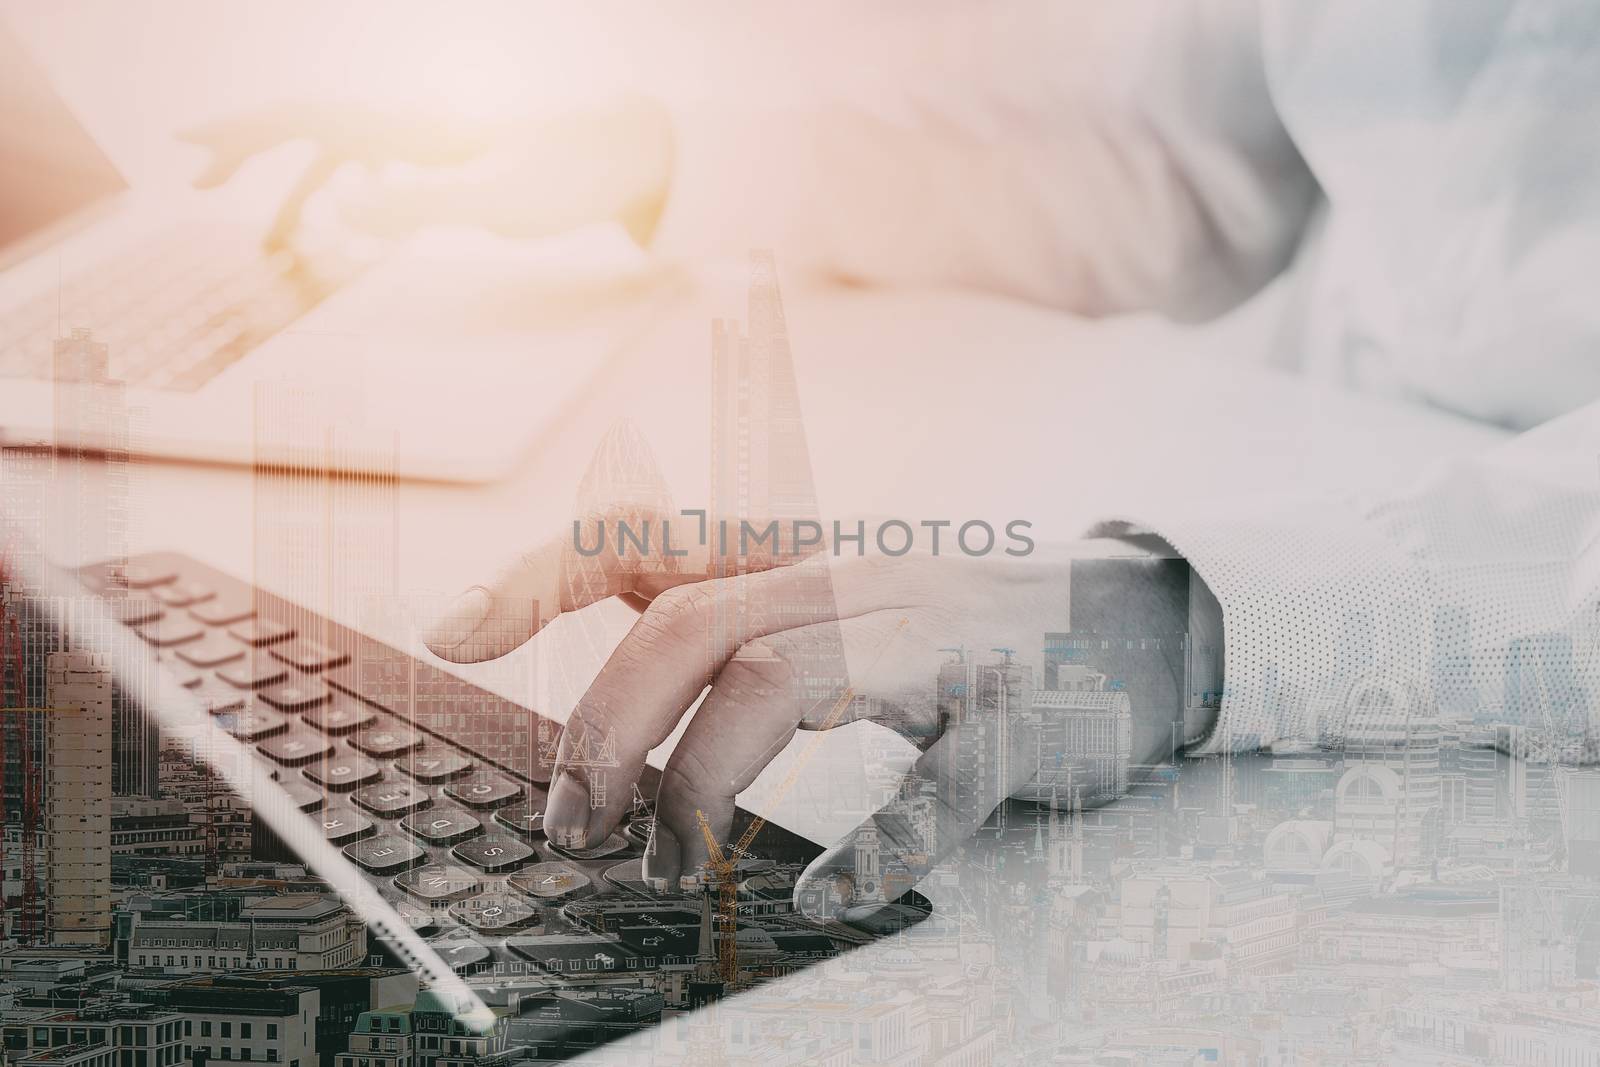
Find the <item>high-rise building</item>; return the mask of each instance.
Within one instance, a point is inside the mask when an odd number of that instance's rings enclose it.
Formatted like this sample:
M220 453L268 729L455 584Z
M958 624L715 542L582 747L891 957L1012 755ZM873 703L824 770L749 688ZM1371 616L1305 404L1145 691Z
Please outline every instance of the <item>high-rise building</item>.
M1215 661L1219 660L1214 640L1207 638L1204 649L1189 640L1190 604L1199 589L1187 563L1181 560L1140 561L1094 559L1073 561L1071 568L1070 631L1044 634L1044 689L1056 689L1058 673L1065 666L1082 666L1106 676L1106 689L1127 692L1131 707L1134 749L1142 753L1163 753L1184 736L1186 711L1193 702L1215 707L1220 702ZM1126 593L1126 574L1130 564L1149 569L1151 594L1131 606Z
M1380 766L1394 772L1394 796L1368 789L1368 781L1341 783L1340 798L1351 799L1365 790L1365 805L1393 804L1394 837L1384 843L1398 866L1426 863L1436 852L1442 816L1440 761L1442 726L1431 702L1409 680L1371 674L1357 681L1348 692L1344 710L1344 752L1347 767Z
M1563 632L1546 632L1512 639L1506 653L1503 719L1524 727L1549 750L1549 757L1564 761L1581 761L1588 723L1585 691L1575 659L1572 634Z
M53 446L48 506L42 528L50 549L58 558L84 563L118 560L126 555L131 514L131 482L133 470L129 455L134 413L128 408L125 383L111 376L109 346L95 340L88 329L75 328L53 346ZM119 692L113 696L113 738L112 787L117 796L159 796L159 725ZM133 595L114 573L94 594L113 602ZM53 649L58 644L54 635L41 635L40 644Z
M946 747L946 766L939 786L946 792L939 810L946 817L955 816L969 825L1004 825L1008 813L1003 804L990 815L988 810L997 799L1014 793L1005 784L1013 780L1012 760L1019 757L1025 739L1014 737L1014 730L1032 730L1033 669L1016 658L1010 649L996 649L994 658L984 663L958 650L954 659L941 667L935 705L939 722L955 732L955 742ZM1038 749L1030 743L1026 758L1037 759ZM1038 799L1048 799L1048 789L1041 791Z
M1476 722L1481 713L1482 705L1473 677L1474 652L1472 644L1473 634L1471 615L1464 606L1446 603L1435 610L1433 621L1433 689L1441 717L1447 722Z
M1036 786L1041 790L1059 790L1061 796L1081 795L1084 800L1103 801L1127 793L1132 759L1132 715L1129 694L1124 691L1107 691L1101 685L1091 689L1035 690L1031 697L1030 719L1036 732L1040 775Z
M1562 767L1555 770L1555 776L1568 872L1573 875L1600 882L1600 771L1593 768Z
M770 251L751 252L751 272L747 304L748 329L741 334L737 322L717 320L712 323L711 492L708 508L712 516L763 523L777 519L782 534L788 536L792 521L817 520L817 497L775 260ZM753 545L748 556L756 561L768 548Z
M47 662L48 723L46 781L49 900L48 927L52 943L109 946L111 926L112 681L109 666L82 652L53 652Z
M796 560L796 527L822 538L817 495L775 260L770 252L754 250L751 254L745 330L732 320L714 320L711 331L711 398L708 521L711 577L723 577L767 568L776 560ZM707 664L713 668L737 650L748 633L774 633L814 621L803 652L789 658L796 695L805 715L820 719L851 684L835 617L832 581L823 559L799 566L779 593L769 585L738 582L717 584L707 635Z

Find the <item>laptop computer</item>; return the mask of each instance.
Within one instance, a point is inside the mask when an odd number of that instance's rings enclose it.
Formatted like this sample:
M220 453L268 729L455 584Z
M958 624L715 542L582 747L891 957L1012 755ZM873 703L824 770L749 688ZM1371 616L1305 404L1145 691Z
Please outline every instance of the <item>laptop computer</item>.
M842 909L795 894L796 877L824 846L775 825L765 825L733 862L738 880L736 916L726 916L710 883L704 893L648 885L640 869L659 772L646 767L629 817L609 839L583 851L558 848L542 834L542 811L561 725L397 650L180 554L155 553L64 571L49 566L25 538L14 542L0 577L7 612L41 612L61 651L69 650L172 737L181 737L227 788L248 800L254 816L255 856L298 861L365 921L381 954L412 971L471 1027L490 1027L497 1013L516 1013L525 996L630 986L662 989L666 1009L690 1010L756 982L908 928L931 913L931 905L913 890ZM731 972L724 922L731 917L739 952L767 953L760 966ZM741 809L733 833L741 835L754 818Z
M14 29L0 19L0 445L49 445L54 340L81 330L110 353L107 378L126 390L126 404L143 413L126 446L136 453L228 463L274 462L269 447L252 438L252 399L263 381L330 396L377 439L394 439L393 470L402 476L471 481L494 480L511 469L580 389L632 343L681 292L681 281L652 264L618 229L602 227L545 242L514 242L475 232L434 230L400 242L381 242L329 227L271 250L225 195L133 186L78 119Z

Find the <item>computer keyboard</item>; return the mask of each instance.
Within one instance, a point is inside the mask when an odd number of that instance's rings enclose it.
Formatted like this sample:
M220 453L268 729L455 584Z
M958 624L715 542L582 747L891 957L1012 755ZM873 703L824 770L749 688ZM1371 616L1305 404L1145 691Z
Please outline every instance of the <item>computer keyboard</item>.
M130 254L113 257L64 279L61 285L0 316L0 377L51 377L53 341L73 326L89 327L109 348L111 377L133 386L186 391L197 389L263 341L287 327L366 269L360 261L331 253L282 249L268 253L253 233L198 225L173 226Z
M194 692L225 731L249 746L258 769L278 782L308 818L307 829L335 844L460 975L487 982L523 973L560 981L573 936L585 938L585 958L609 969L687 966L696 949L692 929L668 929L699 924L700 897L656 894L642 879L641 862L650 835L657 771L647 767L633 809L616 833L586 850L559 849L543 836L542 818L560 725L419 660L179 554L153 554L80 570L84 585L106 593L114 615L153 646L174 680ZM885 933L835 921L817 922L789 908L787 888L754 910L768 931L823 932L840 951ZM822 849L775 825L766 826L751 853L769 874L796 873ZM258 823L257 857L294 859L293 846L265 832ZM903 926L926 914L926 902L912 894L900 901ZM610 915L615 908L630 916L647 901L660 910L631 922ZM750 821L742 810L736 818L735 835Z

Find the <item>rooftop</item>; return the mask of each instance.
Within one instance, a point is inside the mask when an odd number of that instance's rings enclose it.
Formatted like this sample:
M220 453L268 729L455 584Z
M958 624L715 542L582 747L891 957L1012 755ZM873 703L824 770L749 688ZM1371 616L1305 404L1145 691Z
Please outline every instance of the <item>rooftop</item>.
M410 1034L412 1029L410 1011L402 1008L387 1009L362 1012L358 1017L353 1033L366 1035L377 1034Z

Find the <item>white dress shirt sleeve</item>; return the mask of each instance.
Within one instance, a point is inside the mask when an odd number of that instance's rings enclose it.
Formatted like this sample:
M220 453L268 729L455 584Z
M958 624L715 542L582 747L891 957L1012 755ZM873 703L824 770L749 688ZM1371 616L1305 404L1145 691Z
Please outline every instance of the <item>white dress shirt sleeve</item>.
M1339 746L1356 736L1434 717L1449 723L1514 723L1516 744L1561 762L1587 762L1600 755L1596 697L1600 692L1600 404L1593 404L1476 456L1438 466L1407 490L1362 499L1284 498L1221 504L1209 511L1183 507L1162 514L1160 506L1103 524L1095 532L1114 533L1131 523L1158 533L1186 557L1222 602L1225 631L1223 702L1215 728L1194 748L1197 754L1247 749L1289 739Z
M1136 74L1108 61L1105 77L1079 78L1064 87L1050 70L1018 69L1089 61L1072 39L1032 50L1012 45L942 81L924 69L918 85L867 103L859 93L770 108L720 98L714 105L677 107L675 175L653 245L665 254L742 254L751 247L771 248L788 271L818 270L862 282L958 286L994 291L1092 315L1151 309L1189 320L1229 309L1276 275L1291 256L1319 194L1313 177L1277 118L1264 77L1254 0L1188 0L1180 7L1161 5L1147 32L1133 33ZM995 7L968 12L975 34L1008 19Z

